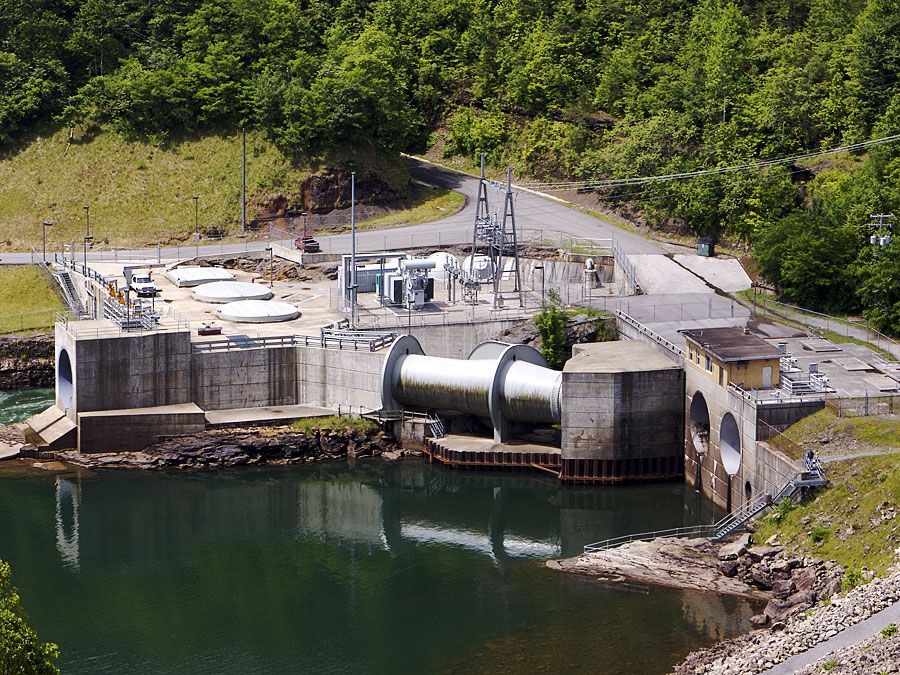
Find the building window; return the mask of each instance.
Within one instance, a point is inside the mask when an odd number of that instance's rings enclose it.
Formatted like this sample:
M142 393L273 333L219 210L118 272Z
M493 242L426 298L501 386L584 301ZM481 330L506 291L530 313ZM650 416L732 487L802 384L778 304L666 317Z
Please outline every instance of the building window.
M723 384L723 369L719 366L718 373L718 383L721 387Z
M711 357L707 355L705 358L706 370L710 372L712 372L712 364Z

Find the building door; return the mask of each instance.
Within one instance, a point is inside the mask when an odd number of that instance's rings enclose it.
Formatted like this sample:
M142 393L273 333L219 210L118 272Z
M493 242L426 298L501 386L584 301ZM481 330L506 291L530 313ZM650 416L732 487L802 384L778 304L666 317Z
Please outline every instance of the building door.
M763 367L762 372L762 389L768 389L772 388L772 366Z

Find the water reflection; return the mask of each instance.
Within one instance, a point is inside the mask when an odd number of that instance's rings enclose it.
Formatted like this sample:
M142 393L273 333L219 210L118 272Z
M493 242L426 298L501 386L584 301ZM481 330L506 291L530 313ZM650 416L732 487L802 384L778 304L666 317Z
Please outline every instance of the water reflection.
M17 479L0 476L0 555L10 560L30 617L43 636L61 644L65 672L416 672L588 668L609 672L664 672L676 658L710 639L746 628L747 603L645 587L612 587L545 569L541 559L578 553L586 543L631 532L713 521L718 513L681 484L604 488L562 486L549 476L449 471L420 461L389 465L361 463L353 469L337 465L178 475L120 473L75 477Z
M79 512L81 495L80 484L77 480L61 477L55 477L56 509L55 514L56 546L64 565L76 571L80 568L79 549Z

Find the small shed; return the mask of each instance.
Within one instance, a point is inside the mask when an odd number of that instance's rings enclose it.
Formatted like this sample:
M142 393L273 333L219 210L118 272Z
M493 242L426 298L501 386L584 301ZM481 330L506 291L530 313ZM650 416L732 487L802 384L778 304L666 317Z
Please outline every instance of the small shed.
M706 257L714 257L715 253L714 249L715 241L713 237L699 237L697 241L697 254Z

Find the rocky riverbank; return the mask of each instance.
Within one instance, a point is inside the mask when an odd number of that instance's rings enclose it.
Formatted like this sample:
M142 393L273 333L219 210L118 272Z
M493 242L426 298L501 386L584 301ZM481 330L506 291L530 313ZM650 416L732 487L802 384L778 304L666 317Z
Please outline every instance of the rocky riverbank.
M0 337L0 390L8 390L41 387L51 387L54 383L54 337L49 335L34 335L25 337Z
M776 626L777 630L756 631L691 654L674 671L677 675L712 673L719 675L732 675L762 672L837 635L842 631L900 600L900 569L896 569L888 576L850 590L843 598L836 594L827 598L813 609L788 615ZM848 647L844 656L837 654L828 658L834 667L842 657L847 673L898 672L897 646L884 649L881 642L877 653L866 652L863 643ZM808 668L803 672L819 672Z
M75 465L96 469L166 470L198 470L223 467L300 464L326 460L340 460L377 457L387 460L397 459L404 454L393 437L380 430L318 429L306 432L285 426L268 428L209 430L195 435L175 437L137 452L82 454L75 451L64 451L56 454L57 459Z

